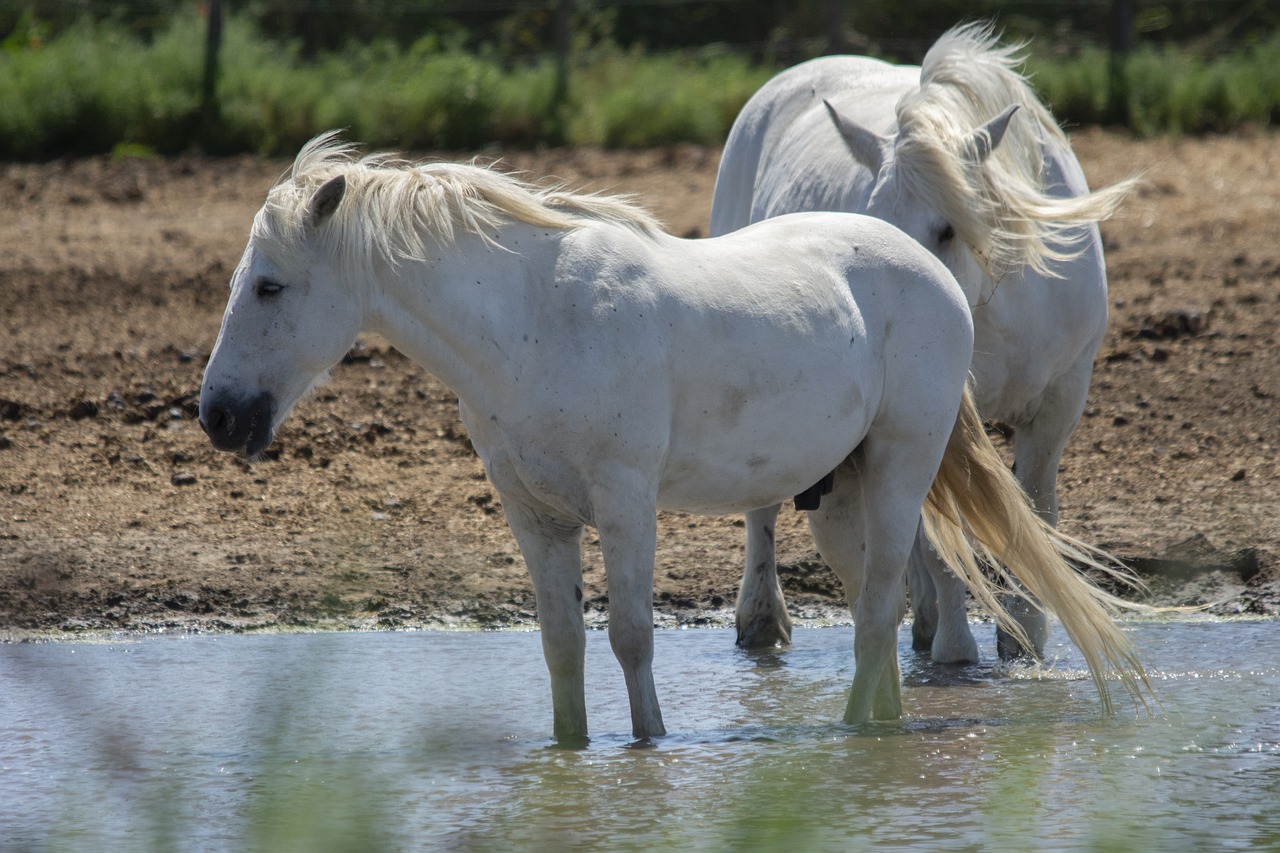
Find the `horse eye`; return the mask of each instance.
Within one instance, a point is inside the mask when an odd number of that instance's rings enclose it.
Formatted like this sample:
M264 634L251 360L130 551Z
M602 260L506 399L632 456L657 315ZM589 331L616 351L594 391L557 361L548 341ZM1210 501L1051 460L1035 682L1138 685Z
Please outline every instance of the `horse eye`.
M284 290L284 286L278 282L264 278L257 281L255 287L255 295L260 298L267 298L275 296Z
M939 243L944 244L949 242L955 238L956 234L952 225L948 224L943 227L938 236Z

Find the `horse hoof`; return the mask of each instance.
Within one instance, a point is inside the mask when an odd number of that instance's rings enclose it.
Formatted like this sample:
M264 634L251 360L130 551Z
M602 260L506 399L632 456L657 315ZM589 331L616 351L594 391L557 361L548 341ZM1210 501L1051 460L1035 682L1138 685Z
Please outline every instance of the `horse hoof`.
M737 634L736 644L739 648L748 649L765 649L788 645L791 641L791 628L789 624L773 623L771 624L756 624L745 627L739 626Z
M1043 656L1043 648L1027 648L1019 642L1010 634L1002 629L997 629L997 650L999 658L1003 661L1010 662L1021 660L1041 660Z

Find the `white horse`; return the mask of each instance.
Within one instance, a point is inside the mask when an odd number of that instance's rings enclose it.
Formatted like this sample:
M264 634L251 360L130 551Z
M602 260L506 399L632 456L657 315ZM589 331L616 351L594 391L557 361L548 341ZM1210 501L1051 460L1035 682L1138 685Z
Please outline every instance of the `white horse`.
M965 298L947 269L898 229L872 218L846 214L809 214L779 218L722 239L689 242L664 235L647 215L623 201L538 188L478 166L414 165L377 157L356 160L350 148L325 135L306 145L256 217L202 385L200 417L214 447L253 456L264 450L294 403L339 361L362 329L378 333L451 387L532 576L551 686L555 736L573 742L587 736L580 538L585 525L597 528L607 572L610 641L626 680L636 738L665 733L652 674L652 584L657 508L731 514L773 504L829 476L832 488L810 520L820 550L840 575L857 618L854 678L844 716L848 722L897 717L901 708L895 634L902 615L903 576L923 503L938 548L988 602L997 588L984 580L963 531L971 528L1027 588L1058 613L1087 657L1105 705L1109 670L1140 697L1141 664L1109 615L1114 600L1069 569L1065 558L1084 556L1035 517L983 431L965 387L973 335Z
M963 287L975 324L974 391L980 413L1015 429L1015 474L1044 520L1057 527L1056 475L1063 449L1085 406L1093 362L1107 324L1107 284L1097 221L1110 215L1131 187L1131 181L1091 194L1066 138L1017 70L1016 49L999 46L988 27L968 24L949 31L929 50L921 67L897 66L864 57L836 56L816 59L780 73L754 95L736 120L726 143L715 189L710 234L721 235L771 217L803 211L863 212L897 225L945 263ZM915 645L940 662L977 662L979 652L966 620L964 584L926 547L916 547L910 566ZM760 646L789 641L790 621L777 577L773 541L778 506L747 514L747 560L736 613L740 645ZM1043 653L1047 622L1040 607L1013 601L1030 648L1001 631L998 646L1002 657Z

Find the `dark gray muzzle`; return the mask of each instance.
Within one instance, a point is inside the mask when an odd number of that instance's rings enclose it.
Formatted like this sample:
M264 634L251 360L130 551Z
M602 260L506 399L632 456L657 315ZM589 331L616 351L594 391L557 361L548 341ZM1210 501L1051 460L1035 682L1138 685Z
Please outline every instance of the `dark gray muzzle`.
M228 393L216 392L208 398L202 396L200 407L200 424L215 448L224 451L236 452L248 457L256 456L268 447L272 441L275 404L270 394L264 393L248 400L232 398Z

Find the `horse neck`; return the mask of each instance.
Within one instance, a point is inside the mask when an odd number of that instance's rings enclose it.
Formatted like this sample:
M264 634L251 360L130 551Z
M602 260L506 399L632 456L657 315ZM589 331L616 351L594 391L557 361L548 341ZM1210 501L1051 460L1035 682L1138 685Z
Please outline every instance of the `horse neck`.
M518 223L504 225L486 239L474 234L462 234L448 246L439 247L424 260L405 262L379 275L368 311L368 326L435 376L463 400L502 391L497 387L513 374L512 359L518 357L517 341L530 306L553 268L559 232Z

